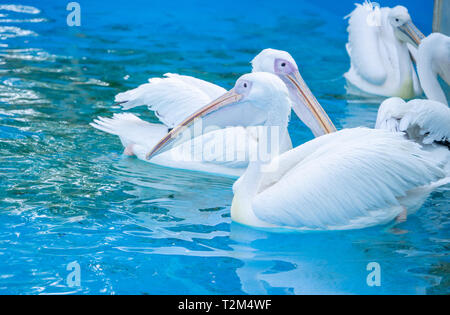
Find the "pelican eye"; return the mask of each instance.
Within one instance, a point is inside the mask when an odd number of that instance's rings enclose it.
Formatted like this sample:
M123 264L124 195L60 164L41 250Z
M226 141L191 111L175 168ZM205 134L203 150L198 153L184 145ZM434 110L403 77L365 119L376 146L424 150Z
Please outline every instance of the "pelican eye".
M284 62L280 65L283 67L287 66L286 65L286 63Z
M245 96L249 94L252 88L252 83L251 81L243 80L241 82L241 80L237 82L236 88L236 92Z
M394 20L397 22L401 21L397 18Z

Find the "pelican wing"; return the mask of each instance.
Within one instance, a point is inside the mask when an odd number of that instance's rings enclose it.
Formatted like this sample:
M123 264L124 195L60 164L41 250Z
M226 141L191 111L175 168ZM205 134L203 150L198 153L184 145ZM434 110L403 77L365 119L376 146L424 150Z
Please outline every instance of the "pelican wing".
M115 101L121 104L124 109L128 109L143 105L147 105L166 126L172 128L180 123L191 114L226 92L223 88L208 82L193 77L167 73L164 78L151 78L149 82L129 91L121 93L116 96Z
M423 144L430 144L434 142L445 141L449 141L450 137L450 108L443 104L435 101L418 99L407 102L399 99L391 99L384 102L380 107L377 119L376 128L389 130L395 132L400 131L406 133L409 138Z
M408 110L408 105L403 99L396 97L390 98L382 102L378 110L376 123L375 126L376 129L381 129L388 130L392 132L400 132L400 122L401 118L405 115Z
M408 197L408 192L416 187L429 184L445 177L444 173L418 145L403 138L401 134L380 130L357 128L344 130L315 139L280 156L280 160L273 161L279 165L288 164L290 169L283 167L279 169L278 179L274 180L275 176L265 176L262 181L263 190L259 192L253 201L253 210L256 216L266 222L279 226L285 226L309 229L338 229L359 228L388 222L397 216L403 209L399 201L403 197Z
M428 100L422 100L416 99L407 103L408 107L409 107L407 111L399 121L399 130L406 132L411 139L422 140L422 143L426 144L430 144L436 141L450 141L450 108L443 104L442 103Z
M356 4L356 8L349 16L349 24L348 29L349 37L349 41L347 45L347 50L351 60L351 65L354 71L364 80L376 85L382 85L385 81L387 77L387 73L382 58L380 51L379 26L376 25L377 21L381 20L381 12L368 2L367 2L363 4Z

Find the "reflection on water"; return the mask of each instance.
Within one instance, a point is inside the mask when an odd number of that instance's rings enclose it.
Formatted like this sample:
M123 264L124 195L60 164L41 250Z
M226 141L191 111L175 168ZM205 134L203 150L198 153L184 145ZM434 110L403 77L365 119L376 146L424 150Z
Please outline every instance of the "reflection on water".
M163 5L137 0L130 5L119 1L108 1L108 5L101 5L96 1L83 3L83 28L68 28L65 24L65 4L53 1L23 1L21 5L0 4L0 206L0 293L31 293L54 294L87 293L201 293L216 294L239 293L259 294L354 293L448 293L449 192L436 192L419 213L398 226L384 226L361 231L318 233L275 233L247 228L231 222L229 210L232 197L231 185L235 179L168 169L121 156L122 148L118 139L94 130L87 125L96 115L109 116L121 110L111 105L115 94L169 71L192 75L230 87L237 76L250 70L248 61L264 47L290 50L300 65L303 75L338 127L373 126L378 106L370 101L347 100L342 77L348 65L345 49L345 22L331 11L322 11L307 1L288 2L298 15L286 15L282 7L268 2L257 8L244 1L238 14L199 0L200 6L193 7L177 0ZM81 265L82 287L69 288L66 282L67 264L76 261ZM369 287L366 283L368 262L378 262L382 269L382 287ZM311 139L311 135L294 116L289 127L296 145ZM144 108L135 112L147 120L157 122L156 118ZM117 20L118 11L123 21Z

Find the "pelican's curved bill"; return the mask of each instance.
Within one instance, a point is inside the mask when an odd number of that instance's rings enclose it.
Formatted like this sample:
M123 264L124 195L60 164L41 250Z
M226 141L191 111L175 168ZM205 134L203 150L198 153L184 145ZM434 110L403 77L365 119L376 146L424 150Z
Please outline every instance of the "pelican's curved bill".
M176 139L177 136L186 128L193 124L196 119L202 118L230 104L238 102L243 96L235 92L234 88L229 91L209 104L199 110L190 116L186 119L180 124L174 128L162 139L155 146L146 156L147 161L154 156L159 153Z
M295 86L299 93L298 95L304 104L311 113L318 124L325 134L329 134L338 130L336 128L329 117L325 111L319 103L309 88L298 71L293 74L287 75L287 77L291 83ZM297 104L293 103L292 105L294 111L299 118L301 118L300 111Z
M418 47L423 39L425 38L424 34L410 21L398 27L399 31L403 33L408 39L410 43L416 47Z

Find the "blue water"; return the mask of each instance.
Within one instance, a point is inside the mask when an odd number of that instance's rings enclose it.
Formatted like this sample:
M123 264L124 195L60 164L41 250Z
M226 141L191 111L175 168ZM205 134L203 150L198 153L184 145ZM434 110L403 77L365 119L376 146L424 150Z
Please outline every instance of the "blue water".
M352 100L346 97L342 75L350 64L345 52L346 22L342 17L352 10L354 1L203 1L166 0L162 1L81 0L82 26L71 28L66 25L66 1L1 0L0 6L11 3L34 6L30 13L0 9L0 294L57 294L80 293L103 294L260 294L344 293L349 294L450 294L449 257L450 228L449 193L435 193L418 213L399 225L383 226L359 231L279 234L255 230L230 223L231 179L163 168L122 156L121 141L87 126L96 115L109 116L121 110L111 105L114 95L145 82L147 78L169 72L192 75L230 88L238 76L251 70L248 63L261 49L269 47L287 50L294 56L306 80L338 127L373 126L378 104ZM427 33L431 31L432 1L380 1L382 5L406 4L417 26ZM296 145L313 138L295 116L289 128ZM370 261L381 265L381 287L369 287L366 282ZM81 266L81 286L69 286L67 265L75 261ZM157 122L156 118L144 108L133 111L147 120Z

